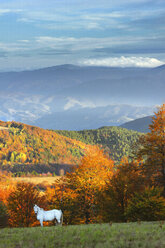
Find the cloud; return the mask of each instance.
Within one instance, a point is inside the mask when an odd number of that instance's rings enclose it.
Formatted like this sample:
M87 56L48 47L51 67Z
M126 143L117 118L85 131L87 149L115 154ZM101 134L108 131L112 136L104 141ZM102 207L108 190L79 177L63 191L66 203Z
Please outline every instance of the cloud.
M134 37L130 36L124 37L120 37L120 39L117 37L95 37L97 38L89 37L78 38L72 37L60 37L42 36L38 36L40 37L36 37L36 41L40 47L47 47L55 49L59 48L62 49L65 47L65 49L71 49L72 51L81 50L86 50L101 49L106 47L110 45L113 46L122 45L128 45L137 42L141 42L145 40L145 38L143 37Z
M22 9L7 9L3 8L5 9L0 9L0 15L2 15L10 13L17 13L22 12Z
M121 46L105 48L98 49L94 49L93 52L95 52L97 54L103 55L114 54L158 54L162 53L161 54L165 53L165 44L159 40L154 42L156 43L154 44L158 43L157 44L154 48L153 42L148 42L148 46L145 44L141 45L140 43L128 46ZM165 43L165 40L164 41Z
M70 63L84 65L92 65L128 67L128 66L149 67L155 67L165 63L163 55L165 53L164 38L160 36L150 36L146 37L142 36L135 37L131 36L123 37L117 38L119 37L67 37L39 36L32 39L19 40L16 42L4 43L0 43L0 57L1 69L9 70L10 64L12 66L12 70L28 69L51 66L59 64L63 64ZM10 58L10 61L5 60L5 57ZM13 67L16 63L17 68ZM163 56L159 56L160 53Z
M23 51L28 50L28 42L15 42L11 43L0 43L0 49L1 51L10 52Z
M101 8L99 9L107 8L112 8L112 9L117 7L130 6L138 5L151 4L155 5L164 4L164 0L136 0L121 0L113 1L101 0L103 1L97 0L69 0L70 1L62 0L48 0L50 1L40 0L35 1L33 0L13 0L15 1L7 0L1 0L1 6L5 8L19 8L20 6L25 9L37 9L44 10L46 9L61 10L61 11L66 9L74 11L75 10L80 9L84 10L96 8Z
M58 5L59 8L54 8L56 7L54 3L52 3L52 8L42 8L24 9L23 14L19 15L17 21L22 22L32 23L39 28L45 29L60 30L74 30L78 29L81 31L82 29L91 30L100 30L119 29L130 30L138 24L132 22L141 20L145 23L143 20L147 17L150 18L156 17L156 18L160 15L164 16L164 11L161 7L157 8L151 8L147 7L142 9L141 7L132 9L122 8L117 7L115 11L111 7L111 3L109 6L105 3L100 4L100 8L92 2L93 8L88 8L84 9L78 5L78 1L76 5L71 4L64 7L66 5ZM136 1L132 1L132 5L138 2ZM138 3L142 3L147 1L141 1L139 0ZM125 4L129 3L125 0Z
M20 118L24 121L30 120L33 121L41 116L45 114L49 114L51 113L50 109L49 102L51 102L52 98L45 99L43 96L39 95L26 96L26 95L20 93L14 94L6 94L2 93L0 94L1 104L1 109L7 114L5 115L7 119L14 119L13 116L14 116L19 119ZM0 110L0 116L3 114Z
M77 105L81 107L81 108L85 108L89 107L87 108L92 108L96 107L94 103L93 105L93 103L88 101L84 102L80 102L80 101L73 98L68 98L68 102L65 104L64 109L64 110L68 110L76 106Z
M81 62L79 62L83 64L84 65L99 66L103 66L120 67L156 67L164 64L165 62L159 60L155 58L143 57L126 57L122 56L120 57L105 58L99 59L87 59Z

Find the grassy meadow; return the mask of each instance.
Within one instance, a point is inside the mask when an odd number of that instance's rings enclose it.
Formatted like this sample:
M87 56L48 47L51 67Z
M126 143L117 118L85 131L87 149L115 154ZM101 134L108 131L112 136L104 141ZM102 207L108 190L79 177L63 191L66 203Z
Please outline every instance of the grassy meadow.
M53 226L49 227L13 228L5 228L0 230L0 248L28 248L32 247L37 248L52 248L56 247L60 248L64 247L71 248L79 247L77 248L117 248L121 247L126 248L130 247L135 248L139 247L144 248L161 248L165 247L165 224L160 222L146 222L140 223L107 224L74 225L76 226Z
M53 184L56 180L60 178L60 176L50 177L52 176L48 177L47 176L41 177L37 177L37 176L35 177L14 177L11 179L14 183L21 182L31 183L36 184L40 184L49 185Z

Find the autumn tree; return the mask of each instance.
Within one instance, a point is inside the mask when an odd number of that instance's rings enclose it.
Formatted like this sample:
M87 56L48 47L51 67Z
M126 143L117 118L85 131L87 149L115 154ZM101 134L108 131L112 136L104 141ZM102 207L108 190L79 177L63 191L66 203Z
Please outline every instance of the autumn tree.
M0 171L0 227L5 227L7 225L8 221L7 206L7 199L10 193L14 190L14 186L12 182L11 181L11 176L8 172L4 171Z
M15 186L15 185L12 181L10 173L9 173L5 171L1 171L0 169L0 202L3 202L6 206L7 204L7 200L9 196L10 193L14 190Z
M22 182L17 184L15 191L14 191L9 195L7 207L8 207L9 219L9 223L11 226L18 227L25 227L32 226L36 220L36 219L33 208L34 204L39 204L39 206L43 206L44 202L44 199L39 196L39 191L36 190L33 184L29 183L24 183Z
M107 180L112 177L113 173L114 164L112 160L107 157L99 148L95 147L89 150L87 154L83 158L79 166L71 173L66 175L68 186L77 196L76 197L78 205L79 212L80 218L87 224L96 221L97 211L97 204L96 197L97 193L103 189L105 185Z
M126 221L125 214L127 207L128 202L134 194L136 192L141 192L144 186L143 183L143 179L140 173L140 165L134 161L130 163L125 159L124 159L117 168L113 176L106 184L104 188L100 193L98 196L98 201L99 205L100 213L104 222L111 221Z
M97 210L97 204L96 197L97 193L103 189L107 180L112 177L113 173L114 164L112 160L107 157L99 148L93 147L88 151L81 161L80 165L75 167L72 172L67 174L61 181L55 183L52 187L47 190L47 198L49 202L53 204L51 208L62 208L64 215L64 222L68 224L89 223L95 222L98 215Z
M63 177L59 179L55 181L56 182L49 187L48 187L45 193L48 203L50 209L60 209L62 210L64 219L63 220L64 224L77 224L81 223L81 220L79 216L79 204L77 200L77 198L78 194L73 190L70 188L65 177Z
M158 110L154 117L152 119L152 123L153 124L149 125L150 132L148 133L140 139L140 144L141 146L138 152L138 158L143 159L143 169L142 171L146 177L147 180L149 184L158 186L162 186L164 188L163 193L165 197L165 104L163 104Z

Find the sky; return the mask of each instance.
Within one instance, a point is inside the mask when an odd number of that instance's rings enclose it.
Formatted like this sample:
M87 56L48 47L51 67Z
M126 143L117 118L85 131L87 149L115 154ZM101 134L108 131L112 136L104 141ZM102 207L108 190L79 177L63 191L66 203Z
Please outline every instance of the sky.
M46 67L63 64L88 65L130 67L156 67L165 64L165 0L118 0L114 1L104 0L11 0L0 0L0 71L26 70Z

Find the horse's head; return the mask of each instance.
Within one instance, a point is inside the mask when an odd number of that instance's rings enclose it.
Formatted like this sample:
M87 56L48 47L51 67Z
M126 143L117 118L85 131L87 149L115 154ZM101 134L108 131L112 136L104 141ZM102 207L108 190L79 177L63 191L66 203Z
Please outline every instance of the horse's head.
M34 207L34 211L37 215L39 208L35 203Z

